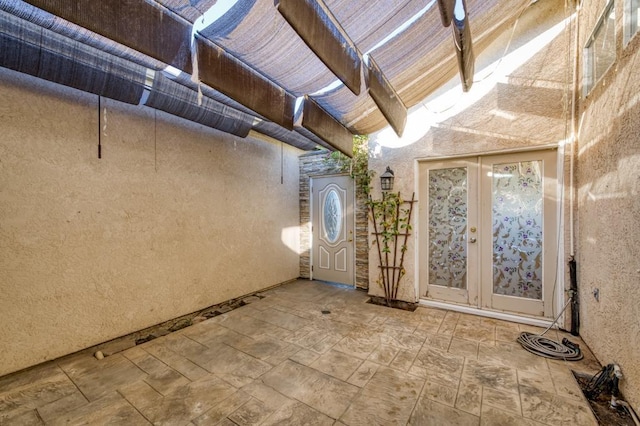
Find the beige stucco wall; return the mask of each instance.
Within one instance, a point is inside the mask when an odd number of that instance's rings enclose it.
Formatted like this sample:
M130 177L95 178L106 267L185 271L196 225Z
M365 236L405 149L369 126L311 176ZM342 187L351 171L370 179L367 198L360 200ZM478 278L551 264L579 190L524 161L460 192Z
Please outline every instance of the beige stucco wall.
M388 164L395 172L395 191L400 191L405 199L409 199L414 191L418 194L416 174L418 160L436 159L449 156L468 155L560 145L559 162L568 162L570 147L561 146L570 135L570 89L573 77L569 70L573 68L571 22L568 18L572 15L573 9L553 0L541 0L527 9L520 19L511 40L511 28L477 57L475 83L469 93L462 94L458 76L409 112L408 124L402 139L398 139L389 128L370 136L370 147L373 153L368 166L380 176ZM400 286L399 299L413 302L418 300L415 245L419 204L419 199L413 211L414 234L409 242L404 265L406 272ZM384 291L375 283L379 275L377 250L370 250L370 293L382 296ZM379 180L376 176L374 182L373 197L380 197ZM568 218L568 201L563 213ZM567 166L564 173L567 179L569 174ZM509 43L507 55L503 55Z
M152 110L102 98L102 159L97 159L98 131L98 97L0 68L0 343L0 376L179 316L298 277L299 246L298 161L299 150L280 143L252 138L241 139Z
M617 60L587 98L580 101L581 112L579 119L579 144L576 165L578 221L577 232L578 278L580 290L581 335L603 365L614 362L621 366L624 377L621 383L624 397L640 412L640 261L638 246L640 238L640 38L637 34L627 46L623 46L622 31L623 2L616 2L616 38ZM607 1L583 2L580 18L580 46L584 44ZM599 289L599 303L593 295L595 289Z

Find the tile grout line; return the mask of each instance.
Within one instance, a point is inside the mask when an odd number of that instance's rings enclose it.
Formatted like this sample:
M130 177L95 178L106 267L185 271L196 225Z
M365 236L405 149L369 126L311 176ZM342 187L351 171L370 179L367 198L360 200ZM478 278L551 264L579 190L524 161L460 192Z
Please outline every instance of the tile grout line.
M520 371L517 367L515 370L516 371L516 375L518 394L518 398L520 402L520 416L525 419L524 414L523 403L522 396L520 388Z
M429 378L424 378L421 389L417 399L409 415L409 417L406 423L404 423L408 425L420 401L421 397L425 391L427 380ZM411 368L414 364L418 356L423 349L426 344L426 338L420 346L416 353L416 357L412 361L409 370L411 370ZM440 327L444 321L444 317L440 324ZM411 374L408 371L407 374ZM455 401L454 404L455 406Z
M150 353L145 349L144 348L140 348L140 349L153 358L157 360L164 365L169 369L176 372L177 373L181 376L183 377L191 383L194 381L192 380L191 380L179 371L172 367L161 359Z
M86 400L87 404L91 403L91 402L87 396L82 391L76 383L62 367L57 362L56 365L71 382L72 382L74 386L83 397Z
M121 393L120 389L116 389L116 392L137 412L146 420L151 424L155 424L150 420L152 419L147 418L133 403L126 398L126 396ZM159 395L163 395L159 393L158 391Z
M422 396L425 391L427 380L428 379L424 379L422 385L420 392L413 407L405 424L408 425L420 401Z

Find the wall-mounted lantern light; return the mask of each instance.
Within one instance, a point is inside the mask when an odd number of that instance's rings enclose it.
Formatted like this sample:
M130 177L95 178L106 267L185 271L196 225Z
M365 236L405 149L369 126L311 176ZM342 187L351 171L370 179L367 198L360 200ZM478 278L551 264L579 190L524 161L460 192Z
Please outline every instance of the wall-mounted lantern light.
M381 187L382 191L391 191L393 190L394 178L394 172L389 168L391 167L387 166L386 170L381 176L380 174L380 179Z

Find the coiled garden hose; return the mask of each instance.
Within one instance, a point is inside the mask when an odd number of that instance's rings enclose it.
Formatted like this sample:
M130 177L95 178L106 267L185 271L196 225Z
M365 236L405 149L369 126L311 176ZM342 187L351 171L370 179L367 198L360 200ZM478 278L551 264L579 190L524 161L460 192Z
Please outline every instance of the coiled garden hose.
M577 361L583 359L583 355L578 345L571 342L565 338L559 343L543 336L549 329L554 326L569 304L572 300L572 296L566 303L561 311L551 325L540 335L528 332L522 332L519 336L517 340L524 349L536 355L552 359L570 361Z
M532 353L537 355L552 359L570 361L577 361L583 359L583 355L579 347L565 338L560 343L537 334L526 332L522 332L517 340L522 346L523 348Z

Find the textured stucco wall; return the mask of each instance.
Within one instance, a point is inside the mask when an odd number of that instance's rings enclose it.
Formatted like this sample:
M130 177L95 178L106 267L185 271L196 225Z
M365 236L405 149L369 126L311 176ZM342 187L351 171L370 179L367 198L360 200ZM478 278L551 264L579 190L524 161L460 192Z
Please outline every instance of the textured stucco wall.
M102 99L102 159L97 158L98 130L97 97L0 68L0 343L0 376L200 309L298 277L299 252L298 161L299 150L282 144L253 138L241 139L149 109Z
M469 93L462 95L458 76L410 111L407 127L402 139L398 140L388 128L370 136L369 146L373 153L368 166L379 176L388 165L395 171L395 191L400 191L404 199L409 199L417 187L415 179L416 160L433 159L450 156L472 155L563 144L570 134L570 110L573 60L570 16L574 9L552 0L541 0L528 8L521 17L511 39L512 29L508 30L477 57L475 82ZM415 247L419 201L413 211L413 235L409 242L404 265L407 274L402 278L398 299L415 302L419 297L415 290L417 280ZM370 294L383 295L383 291L378 284L378 255L376 250L370 250ZM372 195L380 197L379 180L376 176ZM568 149L560 150L560 162L568 162ZM568 217L568 195L565 200L564 218ZM506 45L510 45L507 55L503 56ZM569 174L568 167L564 171L566 181ZM494 71L483 74L483 70Z
M602 364L616 362L621 366L624 377L621 388L626 399L640 412L640 261L638 246L640 238L640 36L636 35L627 46L623 46L622 31L623 2L616 2L616 39L617 60L588 96L580 102L579 141L576 176L578 192L577 258L582 336ZM606 2L600 1L584 2L580 17L580 46L584 44ZM595 289L599 289L599 303L593 295Z

